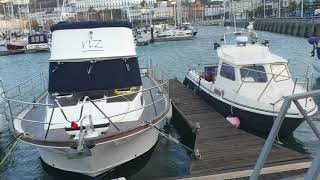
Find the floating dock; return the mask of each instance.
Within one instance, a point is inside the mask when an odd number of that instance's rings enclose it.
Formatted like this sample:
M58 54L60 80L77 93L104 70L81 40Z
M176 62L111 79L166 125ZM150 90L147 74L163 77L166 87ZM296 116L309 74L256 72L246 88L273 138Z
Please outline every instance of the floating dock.
M48 49L36 50L20 49L21 50L7 51L0 51L0 56L6 56L10 55L23 54L35 53L42 52L49 52L50 50Z
M265 141L264 139L251 134L245 131L235 128L221 115L212 107L202 100L200 96L195 95L191 89L189 89L177 80L170 80L170 94L175 111L179 113L196 135L194 149L199 151L201 155L200 159L193 158L189 176L181 177L175 177L175 179L249 179ZM311 160L309 156L297 152L289 149L278 144L275 144L270 153L264 167L261 172L262 179L276 179L290 177L303 174L311 164Z

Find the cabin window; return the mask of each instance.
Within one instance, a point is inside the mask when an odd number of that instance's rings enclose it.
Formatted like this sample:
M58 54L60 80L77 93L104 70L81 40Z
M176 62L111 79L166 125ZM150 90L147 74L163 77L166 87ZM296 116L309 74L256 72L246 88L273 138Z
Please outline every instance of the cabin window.
M277 81L281 81L288 80L290 78L289 75L289 73L286 65L284 64L273 64L275 65L271 65L271 71L274 77L273 76L274 81L279 82Z
M223 77L234 81L235 79L235 68L228 64L224 63L223 63L221 67L220 73L220 77L221 76Z
M268 81L264 66L258 65L260 66L253 65L251 66L244 66L240 68L241 77L242 81L247 82L258 82L263 83Z
M34 36L31 37L31 42L34 43L36 41Z

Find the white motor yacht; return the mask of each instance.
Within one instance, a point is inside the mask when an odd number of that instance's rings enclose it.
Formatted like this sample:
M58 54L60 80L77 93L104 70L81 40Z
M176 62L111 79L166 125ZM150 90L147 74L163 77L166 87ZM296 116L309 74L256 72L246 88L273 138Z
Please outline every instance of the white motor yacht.
M171 117L171 105L168 93L168 80L164 79L157 80L153 75L155 69L145 68L140 69L130 22L109 21L109 22L92 22L60 23L51 27L52 39L51 56L49 62L49 73L48 88L36 100L24 101L18 100L17 89L22 90L29 82L36 82L36 78L43 79L43 75L32 78L2 93L12 133L22 141L34 145L38 148L41 158L48 165L61 170L79 173L94 177L141 156L153 148L158 140L160 126ZM22 106L23 111L17 114L13 108ZM32 86L33 88L42 86ZM15 106L16 102L20 106Z
M28 45L27 43L26 48L27 50L42 51L48 51L49 49L49 44L48 39L46 34L35 34L33 35L29 35L28 38Z

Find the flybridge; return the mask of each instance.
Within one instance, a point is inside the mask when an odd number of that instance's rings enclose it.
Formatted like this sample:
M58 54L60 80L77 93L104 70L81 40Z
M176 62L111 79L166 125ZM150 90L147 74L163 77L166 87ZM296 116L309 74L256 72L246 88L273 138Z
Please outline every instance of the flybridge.
M52 41L51 56L50 61L59 62L65 62L86 61L89 59L95 58L98 60L102 60L122 58L126 58L135 57L136 53L133 35L132 36L131 24L124 22L83 22L79 23L60 23L51 27L52 35Z

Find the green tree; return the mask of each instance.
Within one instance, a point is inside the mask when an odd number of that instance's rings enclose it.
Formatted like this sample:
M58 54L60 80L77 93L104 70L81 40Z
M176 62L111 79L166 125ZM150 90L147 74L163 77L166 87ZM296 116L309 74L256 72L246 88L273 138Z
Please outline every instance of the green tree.
M113 19L122 19L121 14L122 16L121 9L115 9L112 11L113 15Z
M143 0L142 2L141 0L140 6L142 7L146 7L147 4L145 0Z
M38 22L34 19L32 19L31 22L31 28L34 30L38 30L39 26Z
M255 17L263 17L264 11L264 7L262 6L258 6L255 10Z
M288 13L291 14L292 14L295 9L296 9L298 5L297 5L296 1L290 1L288 7Z
M104 9L103 12L105 19L106 20L111 20L111 11L107 9Z
M319 9L320 7L320 0L314 0L313 2L313 6L315 9Z

